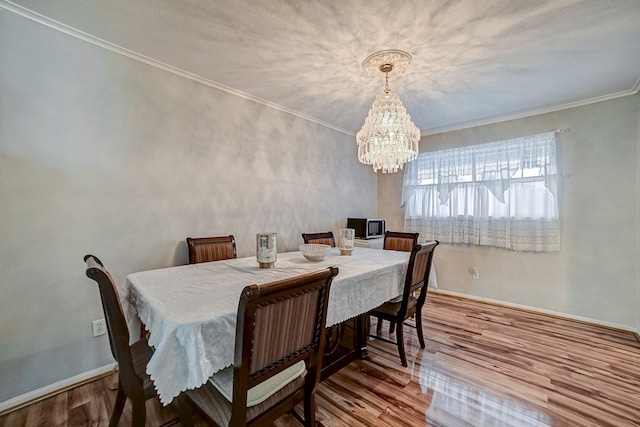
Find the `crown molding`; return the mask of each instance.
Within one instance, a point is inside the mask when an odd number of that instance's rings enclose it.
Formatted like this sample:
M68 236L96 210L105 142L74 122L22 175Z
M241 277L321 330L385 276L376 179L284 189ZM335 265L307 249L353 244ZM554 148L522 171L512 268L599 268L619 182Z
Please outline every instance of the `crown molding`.
M432 135L455 131L481 126L494 124L554 112L588 105L615 99L636 94L640 91L640 78L631 89L617 92L612 94L582 100L550 107L539 109L529 110L517 113L495 116L474 120L460 122L449 125L430 128L421 130L422 137Z
M356 136L353 132L330 123L297 111L232 88L225 85L208 79L156 60L101 39L35 12L22 6L7 0L0 0L0 9L4 9L15 14L73 37L129 58L205 85L246 99L257 103L292 115L351 136Z

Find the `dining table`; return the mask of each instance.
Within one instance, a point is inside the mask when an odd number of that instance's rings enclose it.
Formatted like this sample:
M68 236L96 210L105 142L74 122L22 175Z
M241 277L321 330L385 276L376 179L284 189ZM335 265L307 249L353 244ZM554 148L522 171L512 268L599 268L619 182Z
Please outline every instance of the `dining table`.
M340 271L333 281L329 296L326 326L336 325L361 315L402 293L410 253L397 251L362 248L353 249L350 256L341 255L339 248L331 248L322 261L309 261L298 251L278 253L274 269L259 268L255 256L163 268L129 274L120 290L123 307L132 336L138 337L139 331L135 326L136 322L142 322L149 332L147 338L154 351L146 369L154 384L163 405L167 405L184 390L200 387L215 373L233 364L238 303L243 287L253 284L263 284L336 266Z

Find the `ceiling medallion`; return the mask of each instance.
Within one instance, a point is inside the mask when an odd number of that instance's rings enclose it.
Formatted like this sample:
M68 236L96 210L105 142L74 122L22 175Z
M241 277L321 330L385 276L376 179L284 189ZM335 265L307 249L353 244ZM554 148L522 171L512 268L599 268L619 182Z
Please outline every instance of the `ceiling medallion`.
M368 76L373 78L384 77L381 73L380 66L387 64L391 64L394 69L387 74L389 78L403 74L411 63L412 59L409 53L400 50L392 49L372 53L362 62L362 68Z
M397 94L391 92L388 82L390 77L400 75L405 72L411 62L411 56L406 52L398 50L384 50L368 56L362 63L363 70L371 77L385 77L385 90L377 96L360 131L356 135L359 161L364 164L372 165L375 173L380 169L384 173L396 172L402 169L404 164L416 158L419 150L420 131L411 120Z

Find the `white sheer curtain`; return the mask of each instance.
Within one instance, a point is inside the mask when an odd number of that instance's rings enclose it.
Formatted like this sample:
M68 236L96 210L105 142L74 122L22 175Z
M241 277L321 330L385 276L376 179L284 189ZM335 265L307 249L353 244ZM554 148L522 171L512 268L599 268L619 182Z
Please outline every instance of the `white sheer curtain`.
M500 247L514 250L551 252L560 250L560 238L557 191L556 132L540 134L472 146L439 151L422 153L408 165L405 172L401 203L405 208L405 231L421 232L423 238L434 239L448 243L466 243Z

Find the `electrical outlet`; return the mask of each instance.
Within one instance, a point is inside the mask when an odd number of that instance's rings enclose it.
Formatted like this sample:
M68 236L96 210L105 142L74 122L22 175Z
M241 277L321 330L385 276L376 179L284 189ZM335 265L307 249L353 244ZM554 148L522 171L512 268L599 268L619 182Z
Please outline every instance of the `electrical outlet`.
M477 266L472 266L474 267L470 267L468 270L472 277L472 279L479 279L479 270Z
M95 337L103 335L107 332L105 320L103 319L100 319L92 321L93 332L93 336Z

